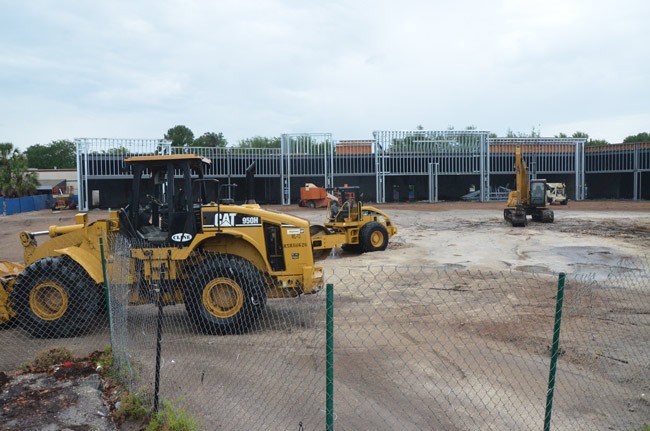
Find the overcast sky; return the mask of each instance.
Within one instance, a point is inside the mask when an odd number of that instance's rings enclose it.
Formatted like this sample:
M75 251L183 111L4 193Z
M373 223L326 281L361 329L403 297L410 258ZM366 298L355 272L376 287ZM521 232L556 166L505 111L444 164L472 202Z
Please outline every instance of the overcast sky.
M233 1L80 1L0 0L0 142L11 142L19 148L77 137L160 138L174 125L187 125L197 137L206 132L222 132L231 144L253 136L278 136L283 133L330 132L334 139L371 139L373 130L411 130L421 125L428 130L462 129L469 125L504 136L508 130L530 132L533 127L544 136L583 131L593 138L619 143L627 136L650 130L650 1L513 0L509 1Z

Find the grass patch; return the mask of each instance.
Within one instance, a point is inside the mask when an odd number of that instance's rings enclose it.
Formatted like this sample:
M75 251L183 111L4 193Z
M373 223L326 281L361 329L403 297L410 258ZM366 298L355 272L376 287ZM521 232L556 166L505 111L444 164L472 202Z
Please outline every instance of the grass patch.
M151 412L151 395L144 392L130 394L126 388L127 377L124 371L120 372L115 365L112 349L108 346L94 358L98 366L102 366L102 374L114 394L119 394L119 401L113 404L120 406L112 412L115 423L120 424L131 422L143 424L148 423L145 431L199 431L199 426L185 410L172 403L163 401L161 410L157 413Z
M180 407L172 403L163 401L163 407L158 413L153 415L149 424L146 429L146 431L199 431L199 424L193 419L192 419L187 411Z
M120 407L114 412L113 417L117 423L122 423L128 420L142 421L150 415L150 410L146 398L143 394L134 394L124 393L120 400Z
M107 346L100 354L97 359L97 365L105 369L110 370L113 366L113 355L111 346Z

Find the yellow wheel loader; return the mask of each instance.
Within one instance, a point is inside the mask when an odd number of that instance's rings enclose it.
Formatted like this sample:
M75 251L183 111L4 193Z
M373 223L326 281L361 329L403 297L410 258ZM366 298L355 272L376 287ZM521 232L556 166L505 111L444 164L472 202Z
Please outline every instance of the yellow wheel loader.
M516 190L510 192L508 198L507 206L504 210L504 219L509 222L515 227L524 227L527 223L527 215L531 215L533 221L545 223L552 223L554 220L554 212L546 207L547 201L547 187L545 179L541 179L529 180L527 166L522 156L521 146L517 146L515 156L516 186Z
M323 250L328 251L340 244L345 251L360 252L367 252L382 251L386 249L390 238L397 234L397 228L387 214L374 207L365 205L361 201L346 200L340 207L335 200L328 204L328 221L323 225L312 225L312 243L314 250Z
M0 324L16 322L35 337L67 337L79 335L90 329L104 309L104 276L100 251L100 238L106 246L106 269L110 282L129 286L129 302L133 304L149 303L161 297L164 304L184 303L189 316L202 331L209 334L230 334L243 333L253 326L264 309L268 298L290 297L317 292L322 286L322 270L314 261L314 251L346 244L362 247L363 251L383 250L396 229L387 215L375 209L359 206L352 218L336 217L323 226L314 227L305 219L261 208L254 200L253 180L254 164L247 171L248 189L246 203L237 205L230 199L221 199L221 190L232 185L219 185L217 181L204 178L204 169L211 162L197 155L132 156L124 161L133 176L129 203L122 209L110 212L108 219L89 223L87 214L77 214L73 226L53 226L43 232L22 232L20 237L24 250L24 265L0 261ZM36 239L42 234L51 238L39 245ZM129 271L120 271L125 265Z

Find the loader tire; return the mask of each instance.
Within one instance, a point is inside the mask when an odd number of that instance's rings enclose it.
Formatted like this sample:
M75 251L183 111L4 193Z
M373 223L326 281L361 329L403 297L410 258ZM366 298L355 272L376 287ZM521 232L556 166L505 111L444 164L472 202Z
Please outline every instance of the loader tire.
M386 249L388 244L388 233L386 228L381 223L372 221L363 226L360 232L360 244L363 252L367 252L382 251Z
M259 318L265 308L267 296L261 272L250 262L240 257L229 255L217 255L207 258L204 263L194 271L192 278L192 284L186 293L185 306L190 317L199 328L206 334L216 334L220 335L239 334L247 332Z
M104 321L101 305L103 296L101 289L81 266L66 256L44 258L28 266L19 277L12 293L12 299L20 326L36 338L60 338L73 337L84 334Z
M332 251L331 249L312 249L313 258L315 261L324 259L328 257ZM327 234L327 231L324 226L318 225L310 225L310 237L314 238L313 237L317 235L323 234Z
M307 206L311 209L315 209L316 207L316 205L314 201L313 200L309 200L307 203Z

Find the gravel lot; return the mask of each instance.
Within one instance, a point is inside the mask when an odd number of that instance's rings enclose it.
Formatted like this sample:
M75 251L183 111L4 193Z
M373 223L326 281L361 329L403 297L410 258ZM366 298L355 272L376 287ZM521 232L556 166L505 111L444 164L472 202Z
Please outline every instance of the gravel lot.
M385 252L359 255L337 251L323 262L328 280L336 285L336 398L337 428L353 429L540 429L548 374L548 346L554 308L554 285L558 272L566 272L574 289L567 291L562 353L553 429L637 429L650 420L650 405L642 394L650 392L650 290L640 277L649 272L650 228L650 202L570 202L567 207L556 207L555 224L530 223L526 228L513 228L502 220L503 203L379 204L400 229ZM297 304L296 299L269 303L271 312L262 327L245 337L198 337L185 322L182 306L167 308L166 391L194 403L193 412L216 429L259 428L287 429L320 421L324 404L322 304L320 294ZM22 261L18 232L45 230L50 224L70 224L74 213L45 211L0 218L0 260ZM14 347L0 354L0 370L15 366L58 341L32 341L15 329L0 331L0 343ZM152 352L151 310L142 307L135 319L141 338L133 339L142 352ZM325 210L275 206L270 208L298 215L318 224L324 221ZM72 349L102 348L107 338L99 333L69 341ZM103 218L105 211L91 211L91 219ZM600 289L615 282L626 289ZM226 420L223 411L240 412Z

